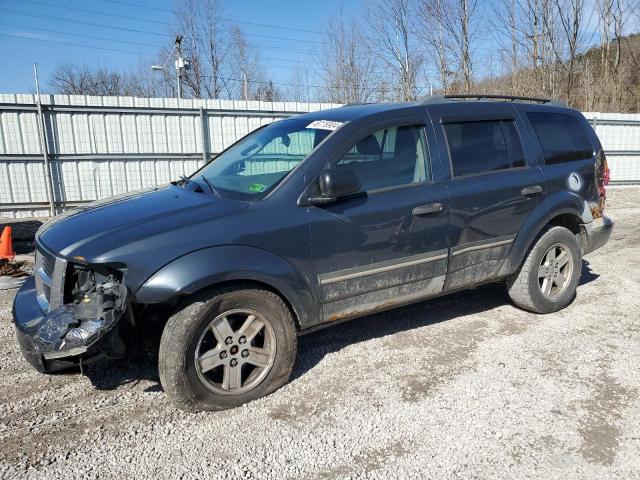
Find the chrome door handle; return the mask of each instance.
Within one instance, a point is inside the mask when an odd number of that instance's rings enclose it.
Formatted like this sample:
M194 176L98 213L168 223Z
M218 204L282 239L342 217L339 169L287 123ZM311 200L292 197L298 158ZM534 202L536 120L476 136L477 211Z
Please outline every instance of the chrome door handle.
M415 216L427 215L430 214L439 213L443 211L443 205L440 203L433 203L431 204L423 205L413 208L412 213Z
M532 186L526 187L521 190L521 195L526 197L528 196L532 196L540 194L543 192L543 188L539 185L536 185Z

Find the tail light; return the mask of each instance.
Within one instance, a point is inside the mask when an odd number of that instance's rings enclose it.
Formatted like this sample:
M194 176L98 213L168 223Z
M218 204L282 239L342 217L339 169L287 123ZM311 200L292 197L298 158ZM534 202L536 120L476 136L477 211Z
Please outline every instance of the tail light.
M594 218L601 217L603 214L605 206L606 194L606 187L610 181L610 171L604 150L600 150L596 158L595 170L598 193L598 199L597 206L592 208L592 214Z

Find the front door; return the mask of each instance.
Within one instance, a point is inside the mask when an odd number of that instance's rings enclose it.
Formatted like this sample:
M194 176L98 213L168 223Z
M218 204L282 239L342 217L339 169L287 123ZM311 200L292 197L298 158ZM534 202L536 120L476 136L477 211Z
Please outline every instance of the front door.
M357 316L364 313L387 308L430 296L442 290L447 266L447 216L448 200L444 184L433 180L425 127L423 123L391 125L358 136L348 151L327 162L327 168L346 164L353 169L361 185L361 191L329 205L309 208L312 260L317 269L317 281L323 308L323 321L332 321Z

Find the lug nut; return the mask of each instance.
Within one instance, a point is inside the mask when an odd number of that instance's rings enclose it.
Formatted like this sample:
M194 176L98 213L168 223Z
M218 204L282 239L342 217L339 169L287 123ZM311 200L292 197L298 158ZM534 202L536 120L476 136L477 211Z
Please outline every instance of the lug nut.
M233 343L233 338L230 336L225 339L225 343L228 345L232 343Z
M220 354L220 358L223 359L227 358L227 353L226 351L222 351Z
M234 358L235 359L231 359L230 364L233 367L235 367L237 364L238 363L236 359Z
M242 351L241 356L245 358L249 356L249 351L246 349Z
M241 344L245 344L246 342L246 338L245 336L241 336L239 339L239 343Z

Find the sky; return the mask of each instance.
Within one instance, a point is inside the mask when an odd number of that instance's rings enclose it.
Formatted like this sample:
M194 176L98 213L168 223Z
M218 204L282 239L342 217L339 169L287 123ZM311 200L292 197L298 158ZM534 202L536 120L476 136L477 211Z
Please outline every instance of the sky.
M46 92L48 77L60 62L99 64L124 70L142 63L155 64L160 46L173 43L169 25L173 20L174 0L0 0L0 93L29 93L34 91L33 62L38 64L41 91ZM225 18L238 24L245 33L249 42L258 48L268 71L275 81L286 81L290 78L292 65L304 55L300 51L322 39L321 31L331 15L342 9L346 15L357 14L362 7L361 0L324 0L320 1L296 0L228 0L223 2Z

